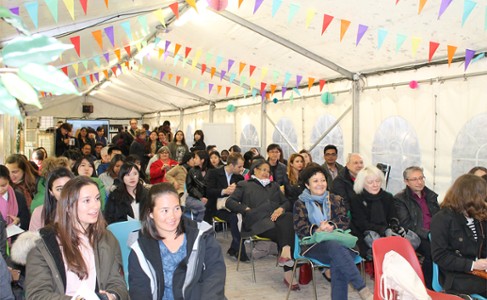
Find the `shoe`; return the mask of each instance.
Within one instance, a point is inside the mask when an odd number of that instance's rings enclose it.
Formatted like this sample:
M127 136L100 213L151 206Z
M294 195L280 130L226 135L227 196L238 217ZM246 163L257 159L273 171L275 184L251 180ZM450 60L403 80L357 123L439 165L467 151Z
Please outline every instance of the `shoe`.
M281 267L287 266L288 267L293 267L294 265L294 261L290 258L279 257L278 261L278 265Z
M291 286L291 290L294 291L300 290L300 288L299 284L294 284ZM289 289L290 284L289 284L285 278L284 277L283 281L287 288Z
M228 248L227 254L231 257L236 259L237 261L238 257L238 251L232 248L231 247L229 250ZM242 253L240 259L241 262L246 262L251 261L245 253Z
M324 277L326 281L331 282L331 276L330 274L330 278L329 276L328 278L327 271L330 270L325 268L322 272L322 276ZM331 272L329 273L331 274Z
M235 249L231 248L230 247L227 251L227 254L232 257L235 257L236 258L238 254L238 253Z

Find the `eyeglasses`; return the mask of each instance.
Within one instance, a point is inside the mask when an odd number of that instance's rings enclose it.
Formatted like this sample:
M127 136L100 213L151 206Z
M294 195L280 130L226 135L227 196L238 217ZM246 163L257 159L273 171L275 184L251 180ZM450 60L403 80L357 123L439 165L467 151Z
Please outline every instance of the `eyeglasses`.
M422 176L421 177L413 178L406 179L407 181L414 182L421 181L425 181L426 177Z

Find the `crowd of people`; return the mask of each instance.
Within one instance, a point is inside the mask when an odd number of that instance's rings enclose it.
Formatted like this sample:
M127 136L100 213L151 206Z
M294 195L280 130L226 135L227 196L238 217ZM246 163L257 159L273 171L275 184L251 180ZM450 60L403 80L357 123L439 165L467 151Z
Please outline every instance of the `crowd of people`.
M56 131L55 154L51 156L42 148L35 149L30 160L22 154L11 154L0 168L0 275L18 272L21 278L15 278L16 286L27 299L89 299L94 295L103 299L225 299L226 268L221 247L215 238L211 224L214 217L227 222L232 238L226 254L235 260L250 261L245 247L241 246L240 238L257 235L275 242L278 249L278 265L283 268L283 288L300 289L293 279L295 237L301 240L318 232L330 232L336 229L349 229L358 239L357 246L350 249L332 240L301 246L301 253L331 266L322 270L323 277L331 283L331 299L347 299L349 283L363 299L373 299L373 295L353 262L358 254L367 261L373 260L372 243L380 237L401 236L408 240L421 258L426 287L431 289L433 262L439 265L439 280L446 292L463 296L475 293L487 297L487 281L471 273L475 270L487 270L487 168L477 167L456 179L440 206L437 194L427 187L423 169L418 166L407 167L403 173L405 189L395 195L387 193L384 172L371 164L366 164L359 153L348 154L344 167L337 162L338 148L328 144L323 150L324 165L316 164L307 150L292 154L286 159L279 144L269 144L264 155L255 147L244 153L238 145L219 151L215 145L205 145L203 130L195 130L192 146L187 144L183 131L177 130L173 135L169 121L152 131L146 125L139 129L137 119L131 119L127 130L122 130L109 142L103 129L82 128L74 135L70 124L62 123ZM131 247L127 270L123 270L119 245L106 225L133 219L140 220L141 229ZM6 239L5 228L12 223L27 232ZM9 285L2 282L0 299L14 299ZM128 271L129 290L123 276Z

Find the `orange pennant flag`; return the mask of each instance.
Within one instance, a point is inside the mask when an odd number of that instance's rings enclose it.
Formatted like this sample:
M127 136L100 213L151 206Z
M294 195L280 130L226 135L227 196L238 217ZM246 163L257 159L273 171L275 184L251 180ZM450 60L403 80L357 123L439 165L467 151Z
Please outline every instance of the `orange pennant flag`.
M176 76L176 85L177 87L181 78L181 76Z
M252 76L254 71L255 71L256 67L257 66L249 65L249 70L250 78Z
M159 49L159 53L158 58L160 59L163 53L164 53L164 49L160 48Z
M102 35L102 31L100 30L95 30L97 31L93 31L92 34L94 38L97 42L101 50L103 51Z
M271 93L273 96L276 89L277 85L275 84L271 84L270 86L271 90Z
M185 58L187 58L189 54L192 49L193 48L187 47L185 49Z
M174 55L175 57L178 53L181 47L181 45L176 43L175 46Z
M243 2L243 0L238 0L238 8L240 8L240 7Z
M171 78L172 80L173 74L168 74L168 79L170 82Z
M129 69L130 65L129 61L125 61L125 65L127 69Z
M131 56L131 50L130 45L128 45L124 47L125 50L129 57Z
M439 46L439 43L437 42L430 41L429 46L429 62L431 62L433 56Z
M221 85L217 85L217 93L218 95L221 91L222 87Z
M109 77L108 71L107 70L103 70L103 74L104 74L106 79L110 78Z
M421 14L422 11L427 1L428 0L419 0L418 14Z
M176 17L177 20L179 17L179 13L178 2L175 2L169 5L169 6L171 9L173 13Z
M84 77L81 77L81 78L83 85L86 85L87 84L86 77L82 76Z
M108 8L109 4L109 0L104 0L105 2L106 8Z
M214 67L212 67L210 72L211 76L211 78L212 80L216 71L216 68Z
M448 64L450 68L450 66L452 61L455 53L457 49L457 46L449 45L447 46L448 60Z
M114 52L116 56L118 59L119 61L121 58L121 53L120 49L115 49Z
M347 20L342 19L341 21L340 34L340 42L341 42L344 36L348 29L351 22Z
M228 97L228 95L231 89L231 87L227 86L226 87L226 97Z
M206 64L202 64L201 67L201 75L203 75L206 69Z
M316 78L309 77L308 80L308 90L310 90L314 83L315 79Z
M241 73L245 67L246 65L246 63L240 62L239 67L239 75L241 75Z

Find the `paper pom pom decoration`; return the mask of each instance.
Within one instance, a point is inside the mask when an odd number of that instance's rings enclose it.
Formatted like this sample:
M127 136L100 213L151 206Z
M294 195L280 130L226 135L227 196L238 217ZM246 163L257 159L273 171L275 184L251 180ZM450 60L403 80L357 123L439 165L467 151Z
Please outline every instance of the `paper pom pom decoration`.
M221 11L226 9L228 5L228 0L207 0L209 6L213 9L217 11Z
M334 97L331 93L327 92L326 92L321 95L321 100L323 104L327 105L333 103L334 99Z
M226 108L227 112L234 112L236 109L235 105L231 104L228 104Z
M277 104L278 103L278 99L277 98L273 98L273 100L272 100L274 104Z
M419 86L417 81L413 80L409 82L409 87L412 89L417 89Z

